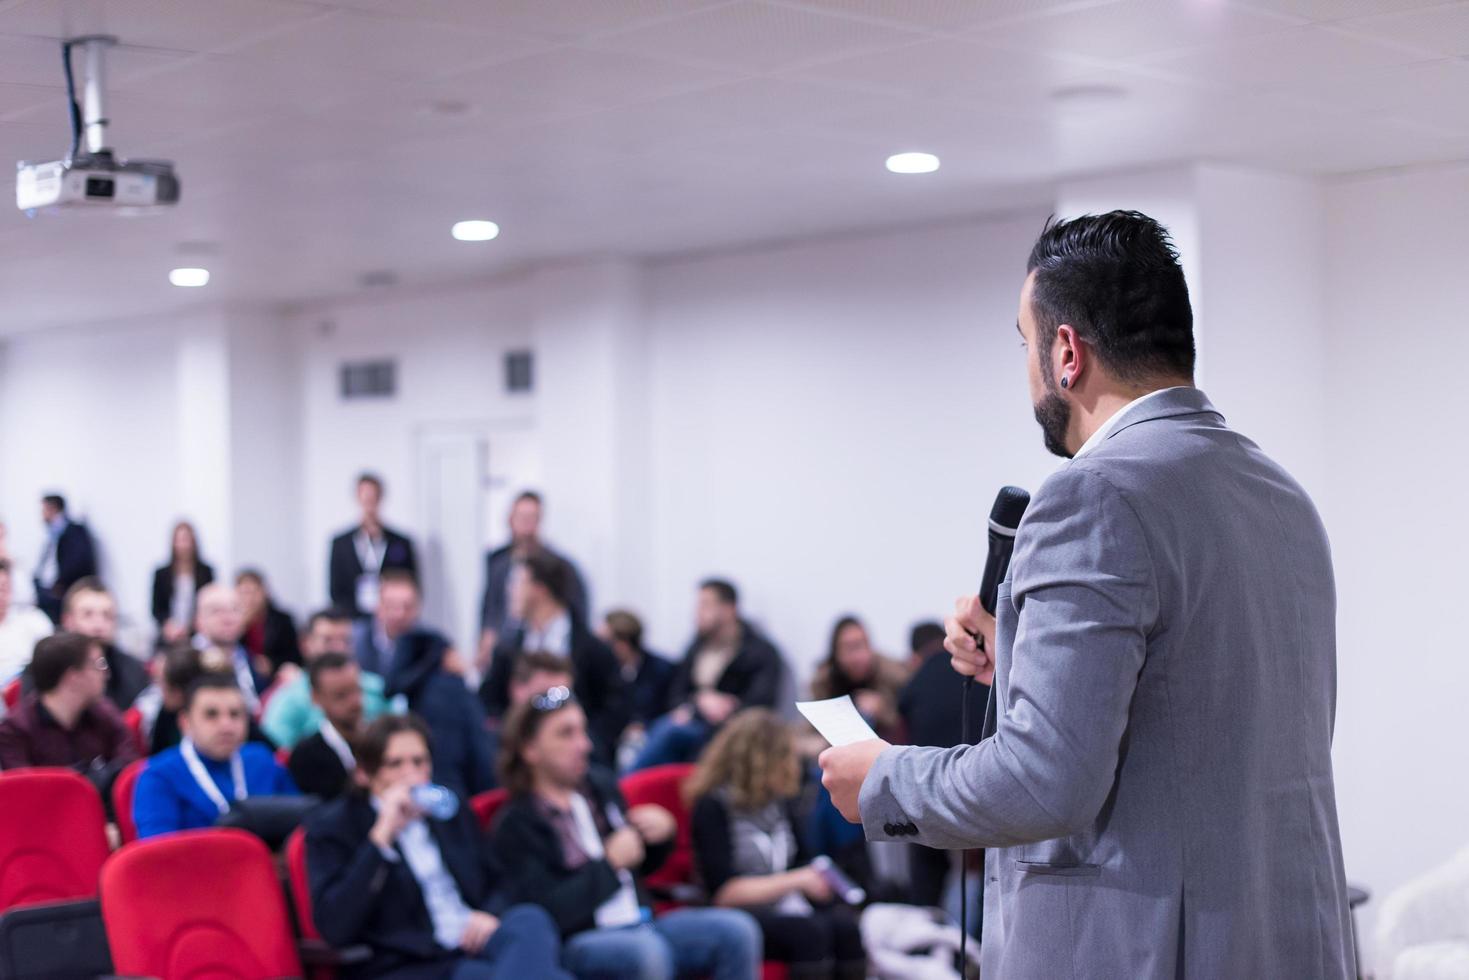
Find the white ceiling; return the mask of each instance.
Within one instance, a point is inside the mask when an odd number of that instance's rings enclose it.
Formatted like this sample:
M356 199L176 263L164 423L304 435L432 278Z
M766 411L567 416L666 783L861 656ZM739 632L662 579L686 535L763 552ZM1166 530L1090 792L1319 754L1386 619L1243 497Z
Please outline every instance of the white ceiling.
M165 282L173 265L206 264L214 273L209 300L288 302L355 291L363 274L387 269L405 283L460 279L544 258L604 252L655 254L1042 204L1059 177L1198 157L1322 175L1469 158L1469 2L1409 0L304 0L0 0L0 161L57 159L69 143L57 38L106 30L124 42L109 58L112 143L121 154L174 159L183 179L183 204L169 213L129 219L108 213L23 215L0 201L0 332L169 311L203 298ZM941 155L938 174L902 178L883 171L886 155L911 148ZM504 228L499 241L471 246L450 239L451 222L488 216ZM1086 98L1094 86L1121 88L1124 98ZM1056 99L1057 89L1082 89L1081 98Z

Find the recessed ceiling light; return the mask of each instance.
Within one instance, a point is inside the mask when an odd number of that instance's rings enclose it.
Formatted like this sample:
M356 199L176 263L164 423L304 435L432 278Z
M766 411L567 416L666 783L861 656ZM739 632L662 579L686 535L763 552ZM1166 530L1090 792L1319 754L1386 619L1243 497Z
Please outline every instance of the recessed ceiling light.
M889 156L886 161L886 168L891 172L901 174L921 174L934 172L939 169L940 163L939 158L932 154L924 152L906 152Z
M196 288L206 286L210 280L210 274L207 269L199 268L175 268L169 274L169 281L173 286L187 288Z
M457 222L452 228L452 236L459 241L469 241L473 242L494 240L499 234L499 226L492 221L475 219Z

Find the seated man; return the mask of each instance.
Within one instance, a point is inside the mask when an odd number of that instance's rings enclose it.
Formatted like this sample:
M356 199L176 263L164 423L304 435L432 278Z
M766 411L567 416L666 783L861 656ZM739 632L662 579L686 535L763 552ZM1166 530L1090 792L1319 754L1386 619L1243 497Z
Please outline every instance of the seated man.
M429 782L432 765L427 727L413 716L386 716L371 724L358 743L355 789L318 809L307 821L306 843L312 905L320 934L335 947L363 944L373 947L373 960L350 976L440 977L467 980L482 978L570 980L559 966L560 946L553 923L543 910L529 904L508 908L499 887L500 876L469 807L462 804L451 818L440 819L427 815L413 803L412 789Z
M487 674L479 691L488 717L499 720L509 708L509 680L517 660L530 651L544 651L569 658L576 676L575 691L588 716L596 761L612 765L618 741L629 719L625 683L617 660L611 649L593 634L567 601L571 570L562 559L538 550L518 561L510 573L511 608L520 625L502 636L494 651Z
M88 577L78 581L67 590L62 603L61 629L94 639L101 644L108 667L106 696L119 711L126 711L150 682L147 668L142 660L117 647L118 610L116 600L98 578Z
M556 687L571 689L574 681L574 674L570 663L567 659L546 652L534 651L522 655L516 662L511 674L509 687L510 705L511 710ZM491 725L486 732L492 761L499 759L501 741L501 728L497 725Z
M262 719L262 728L277 747L289 749L318 731L322 721L322 711L315 703L307 672L287 667L279 672L277 685L269 696ZM328 609L312 614L302 635L300 648L308 669L316 658L329 653L351 655L352 619L344 612ZM370 722L386 711L383 677L361 670L358 674L365 721Z
M762 944L759 926L749 914L735 909L685 908L645 923L644 910L650 903L639 885L640 877L658 869L672 849L676 828L675 817L662 807L646 805L628 809L612 772L589 765L592 748L585 715L566 687L557 687L512 711L503 729L502 778L511 796L498 819L494 835L495 850L510 877L512 898L539 903L549 911L566 938L566 965L579 976L633 977L664 980L691 973L723 980L750 980L761 975Z
M40 609L23 607L13 602L15 578L10 561L0 555L0 685L6 684L18 677L29 663L38 641L54 632L51 621ZM0 717L3 717L3 706L0 706Z
M193 645L200 650L216 647L229 657L233 674L252 718L258 718L261 710L261 696L268 686L270 663L263 657L252 657L242 643L244 624L243 611L237 591L233 586L215 582L199 590L196 599L196 618L197 632Z
M139 710L147 754L154 755L179 745L183 738L179 718L188 690L198 678L210 674L233 680L233 664L225 652L213 647L202 651L180 643L161 654L160 680L140 694L133 705ZM253 717L248 722L247 741L261 743L274 752L275 747Z
M137 746L118 712L104 696L108 671L101 644L75 633L58 633L37 642L29 670L35 687L0 724L0 769L43 766L68 767L85 774L104 792L117 772L140 756Z
M693 761L723 723L743 707L774 707L785 670L782 658L776 647L740 615L736 586L721 579L708 579L700 584L696 608L696 636L676 670L670 692L671 711L650 726L645 745L631 768L640 769L662 764Z
M289 758L288 769L296 785L304 792L329 801L344 792L356 765L352 744L361 736L364 724L363 686L356 661L346 654L329 652L313 657L308 668L308 679L314 706L323 717L318 731L296 745Z
M210 827L230 809L232 803L253 796L296 795L297 790L286 771L277 763L270 749L261 743L247 742L248 714L243 694L230 677L207 673L196 680L187 691L179 720L184 740L178 746L152 757L137 781L133 805L134 819L140 839L172 831Z

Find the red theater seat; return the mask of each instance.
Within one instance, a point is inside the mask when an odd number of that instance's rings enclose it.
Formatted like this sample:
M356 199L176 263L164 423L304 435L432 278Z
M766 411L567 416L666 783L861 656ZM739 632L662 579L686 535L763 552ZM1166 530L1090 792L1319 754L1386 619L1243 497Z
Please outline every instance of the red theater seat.
M508 799L508 791L503 789L492 789L476 795L470 799L470 805L476 817L482 831L488 832L498 811Z
M658 895L672 894L677 889L691 885L693 880L693 865L691 835L691 815L682 795L683 784L696 768L691 764L671 764L651 768L630 774L621 780L620 787L629 807L647 804L659 805L674 815L677 823L675 847L661 867L646 878L646 884Z
M123 847L104 866L101 878L101 905L116 972L123 975L221 980L254 980L303 976L301 961L296 950L284 898L270 853L259 839L241 830L210 829L172 833Z
M98 792L84 777L65 769L26 769L0 774L0 911L16 906L91 898L97 896L99 872L108 855L104 810Z
M137 760L123 769L114 781L111 790L114 815L122 844L135 842L139 838L133 818L133 799L137 781L148 760L146 758Z

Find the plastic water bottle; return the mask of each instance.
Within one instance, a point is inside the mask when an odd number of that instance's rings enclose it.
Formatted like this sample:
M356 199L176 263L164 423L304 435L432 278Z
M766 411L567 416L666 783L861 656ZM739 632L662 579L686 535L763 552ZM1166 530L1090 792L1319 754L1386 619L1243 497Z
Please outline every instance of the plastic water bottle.
M411 791L411 798L414 804L428 816L441 821L452 819L459 812L460 802L458 796L450 789L441 785L429 783L414 786Z
M819 855L811 863L827 882L837 896L848 905L857 906L866 900L865 890L848 878L840 868L825 855Z

